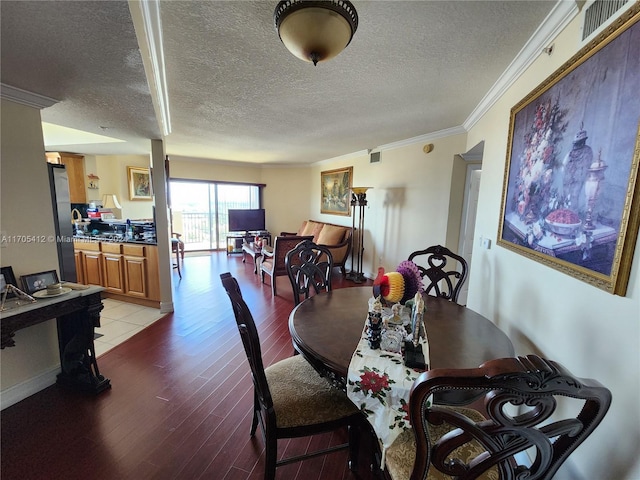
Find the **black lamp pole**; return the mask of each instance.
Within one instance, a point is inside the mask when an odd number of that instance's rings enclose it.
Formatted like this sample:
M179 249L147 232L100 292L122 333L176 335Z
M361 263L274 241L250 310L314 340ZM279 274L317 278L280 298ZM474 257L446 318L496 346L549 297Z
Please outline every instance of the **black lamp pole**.
M351 205L353 208L353 222L354 236L356 236L356 243L353 249L351 263L351 271L347 276L348 279L356 283L362 283L366 280L362 271L363 267L363 256L364 248L363 244L364 238L364 211L367 204L366 195L366 191L369 187L352 188ZM356 210L358 213L358 230L355 229L356 219ZM354 258L355 262L356 270L354 270Z

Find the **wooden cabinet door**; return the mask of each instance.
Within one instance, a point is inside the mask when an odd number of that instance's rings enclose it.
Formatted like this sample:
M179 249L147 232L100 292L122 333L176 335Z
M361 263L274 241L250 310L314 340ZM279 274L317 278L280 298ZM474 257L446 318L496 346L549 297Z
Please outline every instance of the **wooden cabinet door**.
M147 286L148 287L147 294L148 299L156 301L160 301L160 293L159 270L158 250L156 246L150 246L146 248L147 270L147 277L148 281Z
M85 184L85 177L84 158L83 156L64 153L60 153L60 163L65 165L68 177L70 198L71 203L87 203Z
M103 285L102 266L102 253L84 252L82 256L83 270L82 268L83 273L84 283L87 284L102 286Z
M84 279L83 264L82 255L83 255L81 251L75 251L74 254L76 273L77 278L76 281L78 283L83 284L85 283Z
M124 267L126 282L126 294L133 296L145 298L147 297L147 260L141 257L124 256Z
M122 255L112 254L102 254L104 271L103 284L106 290L115 293L125 293L125 278L123 272L123 266L124 264Z

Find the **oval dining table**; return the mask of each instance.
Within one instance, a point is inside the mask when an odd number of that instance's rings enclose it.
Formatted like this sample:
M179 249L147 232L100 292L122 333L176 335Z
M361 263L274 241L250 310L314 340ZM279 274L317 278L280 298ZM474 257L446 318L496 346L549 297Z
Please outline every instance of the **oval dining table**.
M335 383L344 388L350 362L363 330L368 311L368 299L373 296L372 287L349 287L321 293L303 301L290 314L289 327L295 349L301 354L321 373L326 375ZM474 311L442 298L425 295L426 310L424 320L429 347L429 368L474 368L491 359L515 356L514 348L508 336L488 319Z

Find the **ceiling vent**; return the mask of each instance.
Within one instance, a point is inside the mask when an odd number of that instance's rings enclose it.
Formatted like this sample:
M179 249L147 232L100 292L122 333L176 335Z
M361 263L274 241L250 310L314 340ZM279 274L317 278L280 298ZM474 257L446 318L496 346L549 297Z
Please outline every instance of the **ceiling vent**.
M371 152L370 155L370 163L377 163L381 161L381 152Z
M584 41L594 33L600 27L626 4L629 3L629 0L596 0L588 6L585 11L582 32L582 41Z

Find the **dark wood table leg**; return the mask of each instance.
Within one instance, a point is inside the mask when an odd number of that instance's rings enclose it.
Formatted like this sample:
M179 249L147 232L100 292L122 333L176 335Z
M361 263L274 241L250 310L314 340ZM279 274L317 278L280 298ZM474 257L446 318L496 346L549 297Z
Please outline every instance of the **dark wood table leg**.
M100 311L104 308L98 295L97 302L91 302L85 309L57 317L58 336L62 372L57 377L57 384L70 388L94 394L99 393L111 387L110 380L101 375L97 363L94 342L94 332L95 326L100 326Z

